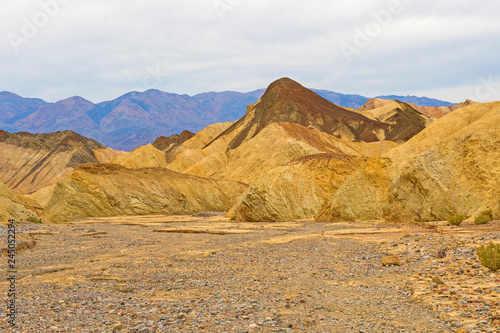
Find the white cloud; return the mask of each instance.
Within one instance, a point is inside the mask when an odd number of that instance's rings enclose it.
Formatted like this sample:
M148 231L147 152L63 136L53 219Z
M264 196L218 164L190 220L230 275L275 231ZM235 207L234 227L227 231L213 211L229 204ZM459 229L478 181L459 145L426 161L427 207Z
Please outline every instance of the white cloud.
M9 32L22 36L24 18L31 20L44 8L39 4L63 0L0 2L0 89L53 101L74 95L80 95L93 101L109 100L131 90L143 87L151 70L158 68L164 74L154 87L171 92L194 94L202 91L225 90L248 91L264 87L277 77L288 76L308 86L348 93L357 93L371 96L381 94L425 94L431 97L457 101L473 96L479 77L492 76L500 82L500 69L496 64L500 49L500 30L496 15L500 9L500 2L486 2L479 5L466 1L439 0L431 3L401 0L401 12L392 16L390 21L350 63L346 62L339 46L342 42L352 43L358 27L361 31L374 20L373 12L387 11L390 1L338 1L316 0L307 1L219 0L233 7L220 18L212 0L161 0L129 1L67 0L39 31L15 52L9 42ZM500 100L500 88L489 94L489 100Z

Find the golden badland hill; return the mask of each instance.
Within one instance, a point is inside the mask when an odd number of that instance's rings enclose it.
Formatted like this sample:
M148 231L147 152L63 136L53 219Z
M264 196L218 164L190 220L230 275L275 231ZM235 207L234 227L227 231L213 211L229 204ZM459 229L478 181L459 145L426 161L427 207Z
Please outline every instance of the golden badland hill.
M492 209L496 217L500 217L500 143L500 101L482 104L474 104L454 111L436 121L406 143L371 161L351 175L334 194L329 197L316 218L329 221L385 219L393 221L420 221L443 220L454 214L462 214L472 216L485 209Z
M79 166L72 172L62 178L55 187L50 200L45 207L42 219L53 223L70 221L84 217L102 217L132 215L149 215L156 214L175 215L190 214L206 211L227 211L247 187L243 184L231 182L213 180L182 174L163 168L152 168L130 169L114 164L85 164Z
M70 131L57 132L46 134L33 134L22 132L13 134L0 130L0 181L7 185L14 192L20 194L29 194L48 186L55 184L59 179L80 164L94 162L108 162L121 153L105 147L97 142Z
M9 219L24 220L28 219L30 217L39 217L33 211L28 209L24 206L19 198L4 184L0 182L0 221L5 222Z
M153 144L140 147L129 153L120 153L105 148L94 141L65 132L42 135L0 133L1 154L8 157L1 167L3 181L18 193L33 193L28 197L16 196L4 188L1 203L11 211L29 206L44 206L42 220L49 222L63 222L85 217L155 214L189 214L204 211L229 211L227 215L241 221L285 221L315 218L320 221L366 220L417 221L442 220L459 213L471 216L485 209L493 209L495 216L500 216L499 161L500 102L481 104L470 101L449 107L431 108L395 101L372 99L358 110L343 108L326 100L292 80L285 78L272 82L260 100L248 106L245 116L235 122L210 125L195 135L186 131L179 135L158 138ZM114 164L99 164L110 161Z

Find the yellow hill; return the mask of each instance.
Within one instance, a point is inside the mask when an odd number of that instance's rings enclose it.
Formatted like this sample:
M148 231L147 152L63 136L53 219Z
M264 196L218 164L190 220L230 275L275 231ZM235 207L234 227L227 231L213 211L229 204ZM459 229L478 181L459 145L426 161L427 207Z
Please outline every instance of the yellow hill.
M203 149L206 145L212 141L233 124L234 123L228 122L224 123L218 123L208 126L199 132L191 138L183 143L179 146L167 153L167 162L170 163L174 161L176 157L185 151L193 149L194 150ZM174 165L172 168L174 171L176 168Z
M97 142L70 131L43 134L17 133L10 133L0 130L0 181L9 187L15 194L30 194L42 188L55 184L62 176L71 171L79 164L94 162L106 162L122 153L105 147Z
M34 212L27 209L16 196L10 190L4 183L0 183L0 223L7 223L8 220L12 218L18 220L25 220L31 217L38 217Z
M355 157L344 155L320 154L306 157L290 163L282 167L275 168L258 179L247 189L238 202L227 215L242 221L290 221L306 219L313 219L321 208L326 198L337 190L340 185L364 162L365 158Z
M131 215L150 215L159 214L176 215L191 214L204 211L226 211L233 205L246 188L243 184L231 182L212 180L182 174L163 168L128 169L115 164L85 164L78 167L59 181L53 191L52 197L44 209L43 220L50 223L66 222L85 217L101 217Z
M167 165L166 157L164 152L157 149L151 144L147 144L149 145L139 147L135 149L131 152L117 157L112 160L111 163L121 165L127 168L136 169L150 167L166 167Z
M273 169L305 156L323 153L334 154L344 154L356 156L360 155L357 151L346 142L313 128L307 128L297 124L285 123L273 123L264 129L252 139L230 152L229 163L217 172L213 178L227 180L238 181L249 184Z
M338 191L329 197L317 218L321 220L353 220L386 219L396 221L410 221L446 220L450 215L461 213L472 217L483 209L493 209L495 216L500 217L500 166L498 162L500 157L500 101L482 104L474 104L454 111L436 121L416 136L404 144L389 151L384 158L379 159L358 170L340 187Z

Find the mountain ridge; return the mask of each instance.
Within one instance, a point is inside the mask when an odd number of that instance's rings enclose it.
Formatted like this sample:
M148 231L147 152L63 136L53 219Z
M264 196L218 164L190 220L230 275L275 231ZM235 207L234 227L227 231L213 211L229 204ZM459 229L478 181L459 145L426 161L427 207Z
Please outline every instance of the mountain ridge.
M108 161L121 153L108 148L94 140L82 136L75 132L69 130L42 134L33 134L25 132L11 133L0 130L0 181L6 185L17 194L29 194L56 183L64 175L80 164L93 162L95 163Z
M52 103L36 98L26 98L13 93L4 91L0 92L0 129L12 132L50 133L69 129L114 149L129 151L139 146L151 143L158 137L178 134L185 130L195 133L213 123L235 121L244 116L247 105L254 103L264 94L265 88L244 93L233 91L207 92L194 95L178 94L152 89L143 92L131 91L112 100L94 103L79 96L74 96ZM320 96L340 106L356 109L363 105L370 98L359 95L344 94L318 89L311 89ZM433 101L441 106L448 106L452 103L425 98L425 101ZM396 96L400 101L405 101L405 96ZM413 100L418 97L410 96Z

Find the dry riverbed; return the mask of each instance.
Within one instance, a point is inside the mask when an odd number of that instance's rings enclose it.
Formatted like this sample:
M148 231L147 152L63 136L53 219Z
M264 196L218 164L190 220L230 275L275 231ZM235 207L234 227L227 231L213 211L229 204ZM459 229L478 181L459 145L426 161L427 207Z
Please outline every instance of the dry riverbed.
M500 276L481 267L474 249L490 240L500 242L499 223L494 222L482 227L464 223L460 228L439 225L432 229L415 226L392 226L375 223L317 223L307 222L273 223L233 223L222 216L208 216L130 217L84 220L69 224L51 225L17 223L18 238L36 240L36 246L17 254L18 272L17 288L18 300L17 329L11 330L4 318L0 324L2 332L250 332L500 332ZM401 266L382 266L380 258L396 254L401 260ZM7 299L7 283L2 281L0 291L2 300ZM6 275L7 257L1 256L2 277ZM1 226L0 237L6 240L6 226Z

